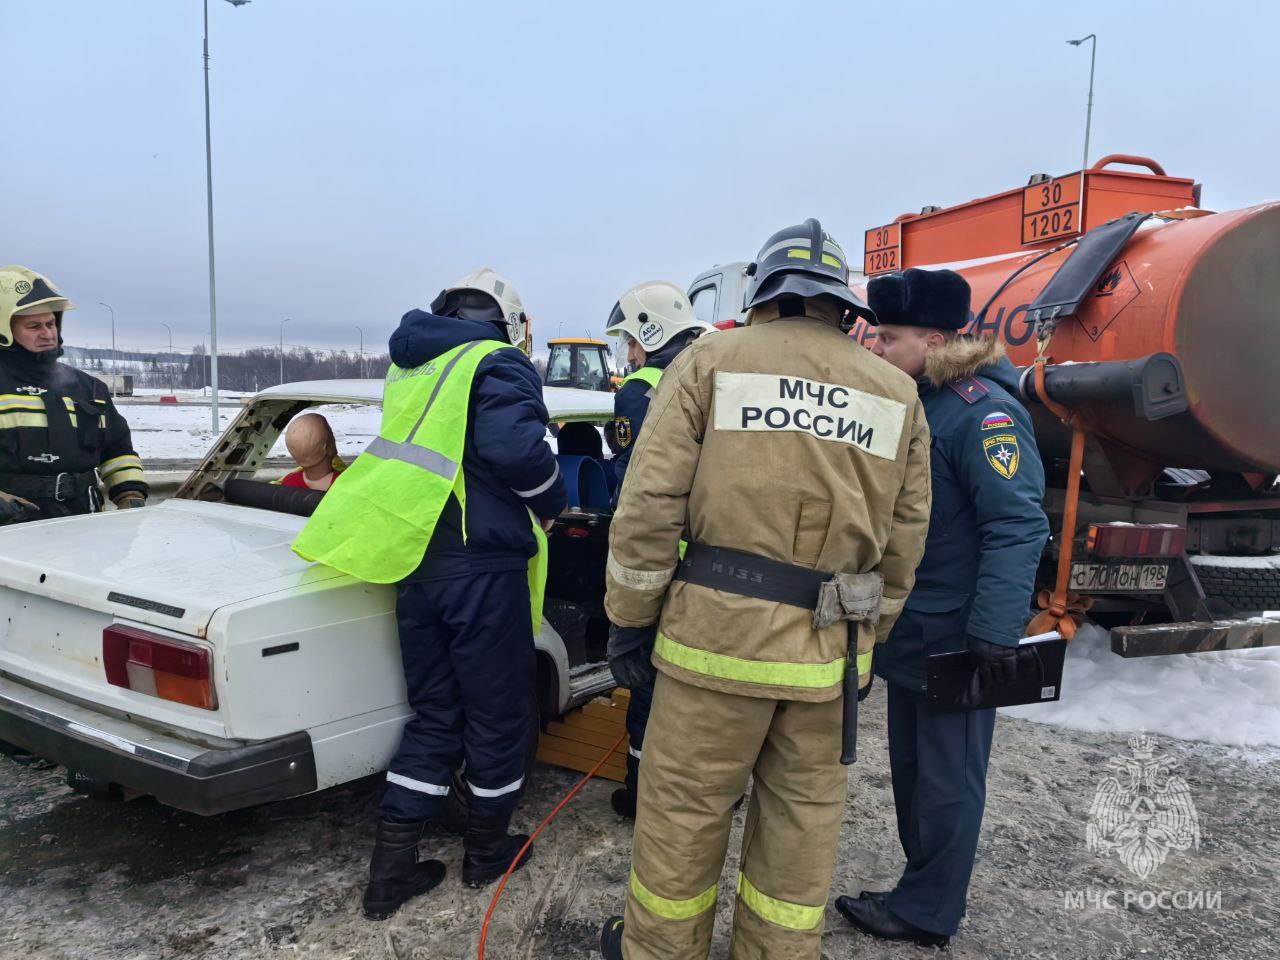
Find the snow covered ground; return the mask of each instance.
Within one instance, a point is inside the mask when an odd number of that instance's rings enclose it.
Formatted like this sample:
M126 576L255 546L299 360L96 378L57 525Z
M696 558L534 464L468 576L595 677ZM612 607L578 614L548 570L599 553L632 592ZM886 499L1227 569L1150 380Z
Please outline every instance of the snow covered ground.
M1059 702L1004 709L1000 712L1027 720L1095 732L1124 732L1145 730L1151 734L1248 748L1280 745L1280 647L1211 653L1129 659L1112 654L1107 633L1096 626L1085 626L1069 647L1064 673L1062 698Z
M162 460L198 460L208 452L215 438L211 429L211 412L208 404L182 403L183 395L180 391L178 404L123 404L118 408L130 425L136 450L144 462ZM366 404L327 404L310 408L326 417L334 431L339 455L349 463L377 436L380 420L380 407ZM219 417L223 431L240 414L241 407L237 397L220 404ZM272 448L271 457L288 458L282 437ZM197 399L200 391L187 391ZM548 436L548 442L555 448L555 440Z
M136 449L144 462L150 460L199 459L207 453L214 439L211 427L209 405L182 404L180 395L180 403L171 405L121 405L119 409L130 425ZM339 455L350 461L364 449L377 433L381 410L368 405L322 405L313 409L328 418L337 439ZM219 410L221 426L224 430L241 411L238 399L230 398ZM273 448L271 456L288 457L282 439Z

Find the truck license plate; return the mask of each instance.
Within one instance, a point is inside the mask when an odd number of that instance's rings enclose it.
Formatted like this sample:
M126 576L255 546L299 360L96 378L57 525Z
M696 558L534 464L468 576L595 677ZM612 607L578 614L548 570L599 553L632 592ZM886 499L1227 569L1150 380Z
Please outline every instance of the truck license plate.
M1167 582L1169 562L1102 563L1079 562L1071 565L1071 586L1074 591L1086 593L1125 593L1160 592L1164 590Z

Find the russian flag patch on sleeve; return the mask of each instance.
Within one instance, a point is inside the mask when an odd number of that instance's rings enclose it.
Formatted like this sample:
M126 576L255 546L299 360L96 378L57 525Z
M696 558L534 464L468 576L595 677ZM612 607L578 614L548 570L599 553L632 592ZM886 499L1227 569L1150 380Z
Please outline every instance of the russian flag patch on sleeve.
M1014 426L1014 422L1011 416L1005 413L999 412L989 414L983 418L981 425L981 431L987 431L1001 429L1009 429Z

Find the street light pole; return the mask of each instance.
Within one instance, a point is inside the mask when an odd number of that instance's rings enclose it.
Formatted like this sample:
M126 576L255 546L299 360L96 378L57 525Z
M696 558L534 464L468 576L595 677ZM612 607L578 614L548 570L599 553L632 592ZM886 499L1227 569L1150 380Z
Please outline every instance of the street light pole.
M216 323L216 296L213 209L209 73L208 0L203 0L204 24L203 53L206 159L208 262L210 314L210 372L212 432L216 436L220 434L218 399L218 385ZM251 1L250 0L226 0L237 8Z
M359 364L360 378L364 379L363 348L363 335L362 330L359 325L355 325L359 335Z
M284 355L283 350L283 335L284 325L291 320L290 318L285 318L280 325L280 370L279 383L283 384L284 380L283 373L284 373L283 366Z
M168 332L169 340L169 351L167 359L167 365L169 368L170 389L172 394L176 389L174 384L172 370L172 357L173 353L172 336L172 332L170 326L164 322L159 323L165 327Z
M1097 40L1096 35L1092 33L1080 39L1067 41L1070 45L1079 46L1087 41L1091 41L1091 61L1089 87L1087 105L1087 114L1082 165L1082 170L1088 168L1089 145L1090 137L1095 65Z
M116 351L114 315L114 311L110 304L99 301L99 304L105 306L110 311L111 325L112 353L112 372L113 378L118 374ZM117 393L113 380L113 385L111 389L112 397Z

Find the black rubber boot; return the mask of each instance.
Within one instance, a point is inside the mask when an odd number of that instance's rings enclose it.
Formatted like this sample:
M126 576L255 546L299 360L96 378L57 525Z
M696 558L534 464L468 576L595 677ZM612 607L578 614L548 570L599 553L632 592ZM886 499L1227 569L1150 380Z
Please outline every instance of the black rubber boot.
M503 876L530 836L524 834L510 835L506 832L510 821L510 814L494 817L477 816L473 813L469 818L464 836L464 854L462 878L465 884L472 887L483 887ZM532 847L520 859L515 869L521 869L532 856Z
M417 845L423 833L426 822L400 824L379 820L375 845L370 864L370 881L363 897L363 911L366 918L372 920L384 920L392 915L408 900L432 889L442 881L446 873L445 864L436 860L418 862Z
M626 787L615 789L611 796L611 805L617 815L626 819L634 820L636 816L636 798Z
M607 919L601 931L600 942L600 955L607 960L623 960L622 943L624 924L623 916L616 916Z

